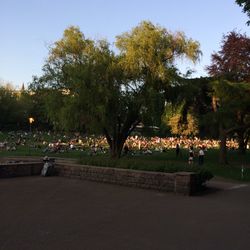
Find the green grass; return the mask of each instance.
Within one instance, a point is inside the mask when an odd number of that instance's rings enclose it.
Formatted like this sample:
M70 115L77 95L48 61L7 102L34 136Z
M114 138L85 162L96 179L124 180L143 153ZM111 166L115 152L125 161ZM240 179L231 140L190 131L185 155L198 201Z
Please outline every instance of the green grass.
M0 151L0 157L19 156L40 156L42 157L46 155L50 157L54 157L71 158L77 158L77 159L81 157L82 153L81 151L73 151L61 153L51 153L47 152L45 153L43 152L43 148L40 149L36 148L32 148L25 146L18 146L16 151Z
M0 157L15 156L43 156L47 155L51 157L72 158L77 159L78 163L84 164L101 166L122 168L142 170L167 172L188 171L199 171L202 167L202 169L210 171L213 175L236 180L245 181L250 181L250 154L249 150L245 156L240 156L237 151L229 151L228 154L229 164L224 166L218 165L219 151L210 149L206 152L204 165L201 167L197 164L197 156L192 167L187 163L188 155L188 151L183 149L181 154L177 159L175 155L175 150L169 150L163 153L154 153L151 155L143 155L139 154L124 156L120 159L116 160L110 158L109 154L105 154L90 156L87 151L72 151L61 153L43 153L42 149L32 148L25 146L18 146L16 151L0 151ZM244 167L244 175L242 179L242 167Z

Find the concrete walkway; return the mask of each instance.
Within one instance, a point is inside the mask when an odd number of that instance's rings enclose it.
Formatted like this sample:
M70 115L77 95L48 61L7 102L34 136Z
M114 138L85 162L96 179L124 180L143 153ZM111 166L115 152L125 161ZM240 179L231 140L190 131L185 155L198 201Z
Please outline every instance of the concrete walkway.
M208 183L209 188L205 195L191 197L119 186L57 177L21 177L10 179L0 179L0 250L46 250L74 250L83 249L104 250L108 249L121 250L131 250L135 249L150 250L164 249L207 250L227 250L248 249L250 245L250 185L238 186L242 184L215 179Z
M219 191L226 190L236 189L249 186L250 184L250 183L246 183L234 180L226 179L222 177L216 177L218 176L214 177L208 182L207 182L206 186L210 189L214 189Z

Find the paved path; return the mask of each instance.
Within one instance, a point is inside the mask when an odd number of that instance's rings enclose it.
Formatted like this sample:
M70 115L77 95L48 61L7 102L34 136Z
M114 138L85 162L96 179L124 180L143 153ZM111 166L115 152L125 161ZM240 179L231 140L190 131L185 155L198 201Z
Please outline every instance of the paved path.
M136 249L149 250L167 249L172 250L217 250L241 250L250 249L250 189L249 185L238 187L239 183L224 182L216 179L208 184L211 187L205 195L191 197L127 187L56 177L22 177L9 179L0 179L0 250L53 250L79 250L107 250L132 250Z
M209 181L206 186L212 191L214 189L220 191L224 190L228 190L237 189L245 187L250 186L250 183L245 183L238 181L227 179L220 177L215 177Z

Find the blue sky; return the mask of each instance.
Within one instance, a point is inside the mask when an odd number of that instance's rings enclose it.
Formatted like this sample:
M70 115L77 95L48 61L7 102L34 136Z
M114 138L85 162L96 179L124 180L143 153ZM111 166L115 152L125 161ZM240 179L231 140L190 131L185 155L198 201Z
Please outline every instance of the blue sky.
M181 0L177 1L171 0L86 0L0 0L0 80L12 83L14 87L19 87L24 82L26 86L32 79L33 75L41 75L41 70L48 53L48 46L62 37L64 29L71 25L79 26L85 36L94 39L106 38L112 44L115 40L115 36L119 35L124 32L129 31L143 20L147 20L173 31L182 31L189 37L199 41L203 55L199 64L194 65L190 63L184 62L180 64L180 68L183 72L187 68L196 69L194 76L202 76L206 75L204 67L210 63L211 53L219 50L221 40L223 35L233 30L250 35L250 27L246 25L247 17L239 6L235 4L235 0Z

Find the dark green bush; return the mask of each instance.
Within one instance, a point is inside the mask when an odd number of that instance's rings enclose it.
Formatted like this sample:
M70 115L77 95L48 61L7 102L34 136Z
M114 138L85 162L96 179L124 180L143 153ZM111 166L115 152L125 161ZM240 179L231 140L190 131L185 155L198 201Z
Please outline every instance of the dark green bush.
M150 160L146 158L141 159L129 158L116 159L116 160L112 159L109 157L102 156L98 157L93 156L91 157L83 157L77 162L85 165L90 165L106 167L110 167L127 169L147 171L163 172L168 173L172 173L184 171L185 172L194 172L199 174L197 179L198 185L202 185L213 177L213 174L209 170L195 166L190 166L186 164L172 161L162 161Z
M197 171L198 177L197 182L199 183L197 184L201 186L207 182L205 181L207 181L213 178L214 177L212 173L208 170L204 169L200 169Z

